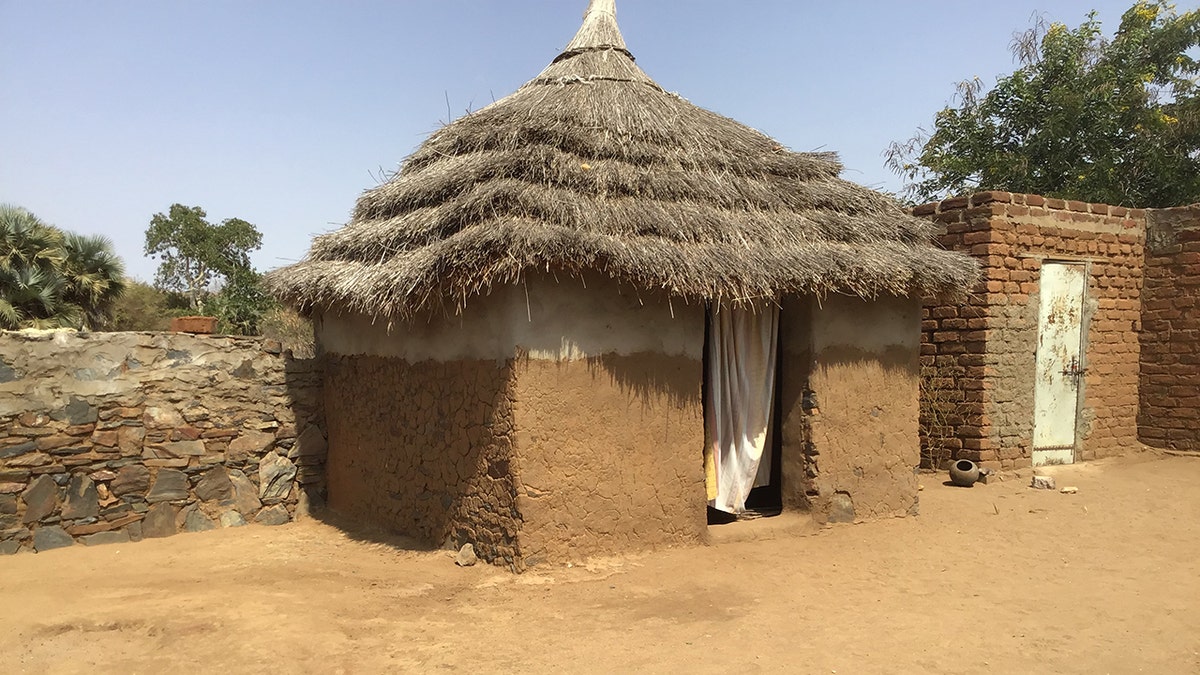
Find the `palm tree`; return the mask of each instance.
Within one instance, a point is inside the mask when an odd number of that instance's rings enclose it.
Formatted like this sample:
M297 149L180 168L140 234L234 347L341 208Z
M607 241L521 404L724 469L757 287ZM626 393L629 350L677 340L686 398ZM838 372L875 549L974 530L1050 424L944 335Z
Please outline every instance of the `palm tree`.
M124 290L123 265L112 249L111 242L103 237L65 233L43 222L26 209L0 203L0 329L73 327L92 328L103 325L114 301Z
M12 330L23 328L44 328L59 327L64 311L61 300L62 279L52 272L35 267L0 267L0 327ZM71 317L79 316L72 311Z
M65 252L62 247L62 233L44 223L34 215L23 208L7 204L0 204L0 269L32 268L51 269L61 265Z
M112 251L112 241L103 236L66 233L63 239L64 259L61 270L64 283L63 301L79 308L85 328L94 329L104 326L110 318L114 302L125 290L124 270L123 261Z

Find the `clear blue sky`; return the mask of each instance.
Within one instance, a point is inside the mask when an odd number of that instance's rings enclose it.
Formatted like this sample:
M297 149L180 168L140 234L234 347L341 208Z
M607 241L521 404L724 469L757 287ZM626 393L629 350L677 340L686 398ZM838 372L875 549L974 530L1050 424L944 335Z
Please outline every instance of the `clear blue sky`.
M204 207L213 221L237 216L257 225L265 238L254 264L263 271L302 258L313 236L344 223L359 193L376 184L382 171L391 170L447 118L447 96L453 117L511 92L550 62L578 27L587 0L210 0L186 2L155 0L0 0L0 201L21 205L64 229L110 236L132 275L149 281L156 265L141 254L144 231L152 215L176 202ZM1075 26L1094 8L1111 34L1131 0L874 0L820 3L794 0L618 0L619 20L628 44L645 71L667 89L763 131L795 150L825 149L840 152L850 180L881 189L899 189L880 156L890 142L907 138L951 99L957 81L979 75L988 84L1014 67L1008 46L1014 32L1028 27L1035 12Z

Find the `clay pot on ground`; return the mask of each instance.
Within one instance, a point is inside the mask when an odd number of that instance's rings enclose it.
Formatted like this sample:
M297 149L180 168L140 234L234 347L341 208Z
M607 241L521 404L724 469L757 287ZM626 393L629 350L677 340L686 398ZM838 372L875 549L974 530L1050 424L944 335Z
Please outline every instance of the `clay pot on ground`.
M184 316L172 318L169 328L170 331L197 334L210 334L215 333L218 320L216 317L202 316Z
M950 479L954 485L962 487L972 487L978 480L980 476L980 469L973 461L963 459L955 461L949 469Z

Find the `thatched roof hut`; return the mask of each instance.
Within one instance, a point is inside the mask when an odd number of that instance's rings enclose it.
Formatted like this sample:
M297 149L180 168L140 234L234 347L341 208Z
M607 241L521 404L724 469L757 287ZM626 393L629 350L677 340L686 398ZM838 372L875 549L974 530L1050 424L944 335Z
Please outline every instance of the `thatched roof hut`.
M697 107L659 87L636 66L617 27L613 0L592 0L577 37L541 74L514 94L441 129L408 158L395 178L363 194L347 227L317 239L307 259L268 276L278 295L312 315L323 366L329 506L345 516L435 544L472 545L485 560L521 567L600 553L705 540L709 507L726 517L752 508L809 511L820 521L904 515L915 509L921 294L959 292L976 277L975 262L932 245L933 224L910 217L887 197L838 178L840 166L830 154L793 153L757 131Z
M440 129L409 157L393 178L361 195L348 226L317 238L304 261L268 274L268 282L278 296L303 310L348 311L393 320L438 307L461 310L471 297L540 269L567 276L593 271L639 288L662 289L675 296L737 304L789 294L909 295L960 291L974 280L977 266L970 259L932 246L933 224L911 217L889 198L838 177L842 167L832 153L794 153L763 133L692 104L658 85L637 66L617 27L614 0L592 0L578 34L544 71L513 94Z

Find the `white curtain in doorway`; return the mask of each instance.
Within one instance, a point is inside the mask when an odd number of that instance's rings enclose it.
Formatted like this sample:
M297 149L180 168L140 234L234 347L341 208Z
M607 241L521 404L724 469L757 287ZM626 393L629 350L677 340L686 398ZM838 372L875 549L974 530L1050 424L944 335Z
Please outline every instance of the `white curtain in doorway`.
M714 308L709 312L708 383L705 405L706 440L705 457L706 483L710 507L734 514L745 511L745 502L752 488L768 484L770 480L770 438L776 374L779 308L773 303L768 306L744 309Z

